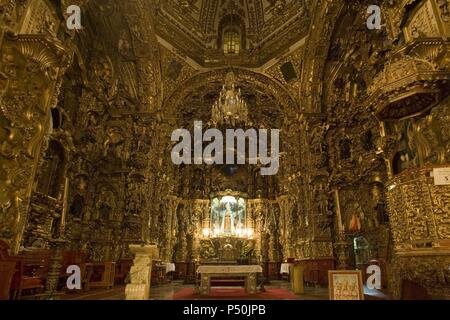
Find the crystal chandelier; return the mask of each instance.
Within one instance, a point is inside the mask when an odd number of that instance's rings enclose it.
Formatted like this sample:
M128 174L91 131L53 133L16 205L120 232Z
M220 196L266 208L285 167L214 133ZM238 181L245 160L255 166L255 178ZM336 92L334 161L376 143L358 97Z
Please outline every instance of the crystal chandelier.
M211 120L214 125L226 125L230 126L242 125L246 125L248 121L248 110L246 102L241 97L241 93L240 89L236 90L235 83L235 76L233 72L229 72L226 76L224 85L223 86L218 99L212 107L212 116Z

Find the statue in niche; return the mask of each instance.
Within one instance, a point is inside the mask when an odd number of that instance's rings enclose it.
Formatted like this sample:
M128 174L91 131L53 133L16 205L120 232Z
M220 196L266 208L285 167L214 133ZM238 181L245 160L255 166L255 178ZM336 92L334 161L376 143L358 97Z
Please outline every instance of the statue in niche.
M383 202L381 186L375 185L374 185L372 189L372 197L374 204L374 209L378 218L374 224L376 228L377 226L381 224L381 225L386 224L389 220L386 210L384 200Z
M105 221L114 219L114 211L116 206L115 205L113 198L113 194L109 191L102 189L99 198L96 204L96 208L98 212L98 216L100 220Z
M315 154L320 154L326 151L325 135L328 129L329 129L329 125L327 124L322 124L315 126L312 131L311 138L311 143L312 149Z
M69 210L70 215L74 217L75 218L81 218L85 204L85 202L84 197L78 194L76 195L75 195Z
M423 165L426 159L431 153L431 149L429 143L424 134L425 124L411 120L407 128L407 132L408 146L411 151L416 155L413 160L415 166Z
M351 215L348 227L349 232L353 232L352 233L361 231L362 229L362 222L364 218L364 215L361 209L361 208L357 202L352 202L350 206L349 210L351 213Z
M229 233L233 234L235 231L234 217L231 212L230 204L228 202L226 205L226 210L222 224L222 231L223 229L225 233Z
M371 130L366 130L368 131L365 131L361 138L361 142L364 150L366 151L370 151L374 149L375 147L373 140L373 135Z
M122 31L120 38L118 42L118 51L122 56L126 58L131 57L131 55L132 53L130 44L127 38L127 34L126 31Z
M195 169L194 171L194 175L192 183L193 189L194 191L199 192L203 190L204 184L204 180L203 173L201 169Z
M137 125L136 121L133 125L133 129L134 137L133 141L135 142L136 146L136 152L147 152L148 150L148 145L150 144L150 140L147 136L147 128L144 126Z
M337 61L342 54L342 46L343 40L340 38L338 38L336 42L331 48L329 52L329 56L328 57L330 60Z
M107 137L104 143L104 157L108 159L125 159L123 150L124 148L123 144L125 140L122 135L119 128L107 128Z
M351 141L348 139L345 139L341 140L339 145L340 149L340 159L343 160L350 159L351 157Z
M315 165L319 167L325 166L327 162L327 145L325 141L326 135L329 128L329 124L321 124L314 127L312 131L311 138L311 149L313 153L317 156L317 160Z
M393 172L394 174L398 174L408 169L412 166L411 158L410 154L406 151L401 151L395 154L393 161Z
M83 217L82 219L83 223L88 223L91 219L92 217L95 220L99 219L98 218L98 217L93 216L92 212L92 208L90 206L86 206L84 212Z
M99 118L98 113L90 111L87 116L88 118L86 124L86 128L83 134L82 135L81 140L84 145L83 150L86 153L90 153L94 152L97 146L98 137L99 131L98 116Z
M114 105L115 109L124 110L128 110L131 104L129 100L129 96L130 96L128 88L121 82L119 82L117 88L117 93L115 96L114 101Z
M142 208L140 198L140 191L138 186L134 183L130 183L128 187L128 191L127 194L128 198L127 213L130 215L139 215L139 212Z
M318 214L325 217L329 215L328 204L328 193L325 186L324 187L324 183L320 182L315 188L316 196L316 200L318 208Z
M98 95L104 98L111 97L111 93L114 89L113 80L114 77L113 72L112 63L109 57L105 57L104 55L100 54L96 57L102 57L96 60L92 66L95 79L93 86L97 94Z

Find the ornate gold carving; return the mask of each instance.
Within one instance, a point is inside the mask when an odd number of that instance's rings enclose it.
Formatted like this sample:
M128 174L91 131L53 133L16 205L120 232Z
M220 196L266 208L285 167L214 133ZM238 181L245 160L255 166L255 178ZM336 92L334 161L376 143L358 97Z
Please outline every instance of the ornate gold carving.
M13 248L17 251L20 240L19 236L23 230L25 224L33 179L44 135L49 126L48 115L50 104L54 102L53 97L57 79L63 74L68 62L65 50L59 42L49 40L43 35L15 35L5 34L1 46L2 59L0 67L1 73L6 77L3 81L5 89L2 93L0 102L3 136L0 157L3 173L0 179L0 187L3 191L1 206L3 210L2 231L1 237L11 242Z

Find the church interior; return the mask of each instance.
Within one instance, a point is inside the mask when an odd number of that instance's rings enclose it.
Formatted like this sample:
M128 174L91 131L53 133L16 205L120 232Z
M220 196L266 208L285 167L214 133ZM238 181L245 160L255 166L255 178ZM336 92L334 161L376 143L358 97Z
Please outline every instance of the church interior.
M196 300L200 299L346 300L450 300L450 0L71 0L0 0L0 300ZM197 159L198 152L184 153L192 162L173 163L174 131L183 128L194 135L196 121L212 132L225 134L230 129L279 130L276 174L262 175L267 156L210 163ZM267 155L276 156L273 148Z

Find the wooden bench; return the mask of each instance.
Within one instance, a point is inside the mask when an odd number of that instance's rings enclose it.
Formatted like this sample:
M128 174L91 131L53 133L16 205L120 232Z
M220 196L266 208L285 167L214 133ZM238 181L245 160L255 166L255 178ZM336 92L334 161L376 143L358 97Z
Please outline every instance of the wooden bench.
M44 290L46 280L51 263L53 251L49 249L45 249L29 248L24 250L17 255L10 255L8 245L4 242L0 240L0 299L15 299L19 300L22 298L24 291L30 291L34 295L40 293ZM82 278L82 288L85 292L91 288L114 288L116 265L114 262L99 263L86 263L86 255L83 251L73 250L64 250L62 254L60 276L60 285L58 289L64 289L67 279L70 275L66 273L67 267L71 265L79 265ZM120 262L118 278L123 281L131 268L132 260L124 260Z
M62 253L62 259L61 263L62 267L60 273L60 285L63 291L66 287L67 278L71 275L67 273L67 268L72 265L76 265L80 267L82 288L81 290L86 291L89 289L88 283L93 271L91 267L86 263L86 252L82 250L64 250Z
M92 268L92 274L87 285L89 287L86 289L95 288L105 288L110 289L114 287L115 273L115 268L116 262L106 262L104 263L86 263L86 268Z
M11 298L15 299L21 299L24 291L30 291L34 294L41 292L44 288L51 262L53 251L49 249L44 249L28 248L19 253L19 255L11 257L16 263L16 271L12 280L10 289L12 292ZM62 253L60 276L60 285L58 289L64 288L66 284L66 280L69 276L66 272L68 266L73 265L77 265L81 267L82 280L83 284L86 283L85 278L91 274L86 274L86 269L84 261L86 256L83 251L73 250L64 250Z
M17 271L14 276L11 287L13 293L12 298L20 300L24 291L32 290L33 294L43 291L51 260L52 251L48 249L26 249L14 257L17 261Z
M9 246L4 242L0 240L0 296L0 300L8 300L10 297L10 290L13 278L17 270L17 261L9 255Z
M161 285L166 283L166 268L163 264L162 266L159 261L154 260L152 263L151 283L151 286L156 286Z

